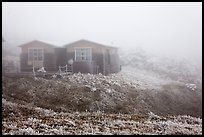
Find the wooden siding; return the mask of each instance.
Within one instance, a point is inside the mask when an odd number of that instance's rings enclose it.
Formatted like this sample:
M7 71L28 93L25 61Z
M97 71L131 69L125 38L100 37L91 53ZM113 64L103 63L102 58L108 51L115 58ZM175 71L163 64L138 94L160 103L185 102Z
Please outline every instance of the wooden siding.
M115 48L113 48L102 46L97 45L97 46L91 43L87 42L87 43L83 41L84 42L77 42L72 44L68 46L66 46L67 56L67 60L73 59L74 61L73 68L74 72L91 73L95 74L96 72L101 73L107 75L111 73L116 73L120 71L119 57L117 53L117 49ZM75 61L75 49L78 48L91 48L92 50L92 62L81 61ZM97 69L98 66L98 71Z
M37 41L33 41L31 42L30 42L20 46L22 50L20 57L20 65L21 71L32 71L32 67L33 67L28 61L28 49L35 48L39 48L43 49L44 53L43 51L44 56L43 65L45 68L45 70L52 71L52 70L56 70L56 58L54 46L51 45L43 42Z
M22 53L27 53L28 52L28 48L43 48L44 50L44 52L49 53L54 53L55 52L54 48L55 47L51 45L43 42L37 41L32 41L32 42L25 44L21 46L22 48Z
M56 58L54 53L44 53L44 64L43 64L45 68L45 70L49 71L53 71L57 70L56 65ZM21 53L20 58L21 62L20 60L21 71L32 71L32 67L34 66L28 64L28 53Z
M87 73L96 74L96 67L95 62L74 62L73 65L73 72L75 73L79 72L83 73Z
M61 66L65 66L71 58L74 61L73 66L73 72L75 73L79 72L84 73L90 73L94 74L101 73L107 75L111 73L116 73L120 71L120 66L119 57L117 52L117 48L110 47L95 43L84 40L80 40L82 41L75 42L64 46L66 48L57 48L49 44L38 41L34 41L23 45L21 46L22 50L22 52L20 56L20 59L21 71L32 71L32 65L28 65L28 49L31 48L43 48L44 50L44 66L46 71L58 71L58 67ZM92 52L92 60L90 61L75 61L75 49L78 48L91 48Z
M64 66L68 63L67 58L66 52L66 48L55 48L56 62L56 67L58 68L60 66Z

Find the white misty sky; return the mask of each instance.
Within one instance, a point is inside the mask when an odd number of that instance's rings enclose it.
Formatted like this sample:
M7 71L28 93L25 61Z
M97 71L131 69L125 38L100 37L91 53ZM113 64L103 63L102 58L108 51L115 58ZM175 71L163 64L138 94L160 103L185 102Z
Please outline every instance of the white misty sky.
M125 48L136 47L141 47L153 53L175 57L185 57L201 64L202 58L202 2L184 2L178 3L168 2L160 3L156 2L152 3L148 2L143 3L139 2L131 3L102 3L98 2L92 3L73 3L69 2L65 3L54 3L48 2L50 3L12 2L2 2L2 27L3 31L2 34L6 41L10 41L17 44L28 42L35 39L65 44L80 39L86 39L108 45Z

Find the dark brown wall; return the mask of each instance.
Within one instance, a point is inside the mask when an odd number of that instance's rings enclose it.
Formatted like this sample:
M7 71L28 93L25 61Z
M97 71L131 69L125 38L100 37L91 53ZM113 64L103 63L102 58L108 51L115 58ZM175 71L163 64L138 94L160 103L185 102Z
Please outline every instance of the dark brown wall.
M31 48L43 48L44 50L44 64L43 64L45 68L46 71L55 71L57 70L56 65L56 56L54 47L52 45L48 44L38 41L34 41L30 42L26 44L25 44L21 47L22 51L22 52L20 56L20 67L22 72L25 71L32 71L32 65L28 65L28 49Z
M58 66L64 66L69 63L67 62L71 59L75 60L75 48L78 47L87 47L92 48L92 62L87 62L81 61L83 62L78 62L74 61L73 66L73 71L75 72L90 73L96 74L98 72L106 75L112 73L116 73L120 71L120 65L118 53L116 48L106 47L107 46L102 46L92 43L84 41L75 43L70 46L64 46L67 48L55 48L47 44L39 42L40 41L35 41L30 43L28 43L25 47L25 44L22 48L22 52L20 57L21 61L21 71L32 71L32 66L27 65L28 57L28 48L34 48L32 47L39 48L43 48L44 50L44 66L46 71L56 71L58 70Z
M113 53L112 52L111 50L116 50L111 48L106 49L103 47L88 46L92 48L92 62L87 62L83 61L81 62L77 62L75 61L73 65L73 70L74 72L91 73L96 74L97 72L97 65L98 67L98 73L100 73L104 74L104 65L105 67L105 75L112 73L116 73L120 71L119 57L117 53L117 51ZM72 59L74 60L75 58L75 48L78 47L84 47L80 45L76 45L78 46L73 46L67 47L67 60ZM104 63L103 56L105 60L105 62ZM87 45L86 47L88 47Z
M67 61L71 59L75 60L75 48L78 47L87 47L92 48L92 62L78 61L74 61L73 67L73 71L76 72L89 73L96 74L97 72L97 65L98 67L98 73L103 73L103 59L102 48L94 46L95 45L79 45L81 44L68 47L67 48Z
M96 70L95 66L96 68L95 62L74 62L73 65L73 72L75 73L79 72L83 73L87 73L96 74Z
M66 52L66 48L55 48L56 61L56 65L57 67L60 66L64 66L68 63L67 60L66 54L67 56Z
M105 60L103 64L105 67L105 75L107 75L113 73L118 73L120 70L120 65L119 56L117 52L117 49L113 48L104 48L104 52L103 50L104 54Z
M56 65L56 54L54 53L44 53L44 64L45 70L50 71L57 71L58 69L58 67Z
M93 52L92 55L93 57L92 58L95 62L96 66L95 67L99 66L98 67L98 73L104 74L103 73L103 55L101 51L101 53L99 52L95 53L97 52ZM97 69L97 68L96 67L96 69Z
M44 53L44 66L46 71L54 71L58 69L56 66L56 58L54 53ZM28 53L21 53L20 58L21 61L20 62L21 69L22 73L24 71L32 71L33 67L32 69L32 65L28 65Z
M111 70L109 71L112 73L118 73L120 70L120 61L119 56L116 50L116 53L111 53L110 56L111 69L110 67Z
M28 43L23 45L21 48L22 49L22 53L27 53L28 52L28 48L42 48L46 51L44 52L50 53L54 53L55 51L53 46L49 44L39 41L32 41Z

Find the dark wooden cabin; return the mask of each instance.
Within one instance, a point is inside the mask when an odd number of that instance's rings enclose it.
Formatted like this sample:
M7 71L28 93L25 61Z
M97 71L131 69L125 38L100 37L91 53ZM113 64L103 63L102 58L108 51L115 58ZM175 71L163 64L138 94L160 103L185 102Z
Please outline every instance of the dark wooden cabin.
M20 60L20 64L21 72L30 71L32 71L34 65L35 68L46 67L44 68L48 71L56 71L56 61L55 46L41 41L36 40L22 45L20 45L20 46L22 50L21 51Z
M44 42L38 41L34 41L21 45L22 51L20 59L21 65L21 71L32 71L33 66L36 68L44 67L46 71L58 71L59 67L59 66L63 66L68 65L72 67L72 71L75 73L79 72L83 73L87 73L96 74L101 73L105 75L112 73L116 73L120 71L120 65L118 53L117 50L119 50L115 47L108 46L93 42L86 40L80 40L66 45L62 47L57 47L53 45Z
M113 47L104 45L90 41L86 40L81 40L65 45L64 47L66 48L67 56L67 60L73 60L73 71L75 72L90 73L94 74L101 73L105 75L112 73L116 73L120 71L120 66L118 52L116 47Z

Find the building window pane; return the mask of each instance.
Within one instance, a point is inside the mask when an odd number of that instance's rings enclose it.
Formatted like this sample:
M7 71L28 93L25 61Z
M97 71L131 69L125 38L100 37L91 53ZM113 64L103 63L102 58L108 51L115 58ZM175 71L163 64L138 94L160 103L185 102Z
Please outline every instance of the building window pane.
M28 60L31 61L43 61L43 49L28 49Z
M91 55L91 48L76 48L75 51L75 60L78 61L91 61L92 60Z

